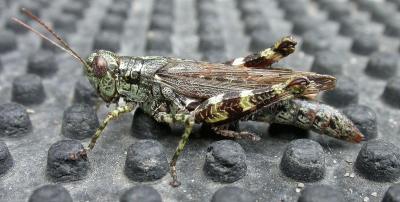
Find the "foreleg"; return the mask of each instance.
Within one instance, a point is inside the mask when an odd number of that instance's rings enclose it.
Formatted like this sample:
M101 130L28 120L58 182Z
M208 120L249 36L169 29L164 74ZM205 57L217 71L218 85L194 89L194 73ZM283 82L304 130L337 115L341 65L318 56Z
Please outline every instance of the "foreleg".
M101 124L92 137L90 144L88 146L87 150L91 150L93 149L95 145L97 140L100 136L106 127L108 123L112 120L117 118L123 114L129 112L131 112L134 108L135 107L131 104L129 104L122 106L118 107L114 110L108 113L108 114Z

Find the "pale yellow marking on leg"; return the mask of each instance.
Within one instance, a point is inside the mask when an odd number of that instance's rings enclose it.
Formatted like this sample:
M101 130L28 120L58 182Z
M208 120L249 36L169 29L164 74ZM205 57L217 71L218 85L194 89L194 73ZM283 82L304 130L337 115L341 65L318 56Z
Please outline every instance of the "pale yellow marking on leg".
M232 63L233 66L243 65L244 63L244 58L242 57L235 59Z
M246 111L250 110L256 106L250 102L250 97L255 95L254 94L252 91L253 90L245 90L247 91L242 91L240 94L240 102L239 104L242 109L242 111Z
M103 121L92 137L91 141L88 146L88 149L86 150L91 150L93 149L95 145L97 140L100 136L106 127L109 122L114 119L118 118L121 114L129 112L133 110L134 110L134 106L130 104L126 104L128 105L121 106L110 112L107 116Z

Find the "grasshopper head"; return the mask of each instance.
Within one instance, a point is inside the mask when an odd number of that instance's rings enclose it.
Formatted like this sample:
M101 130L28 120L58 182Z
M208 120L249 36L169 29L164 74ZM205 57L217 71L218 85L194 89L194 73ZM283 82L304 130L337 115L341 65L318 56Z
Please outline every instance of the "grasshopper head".
M117 90L116 73L117 75L119 64L119 56L112 52L103 50L98 50L97 52L90 54L86 61L89 67L85 67L85 72L90 82L104 101L107 102L118 101L119 96Z
M117 80L116 72L118 72L119 60L119 56L112 52L108 51L100 50L95 53L93 53L85 60L75 51L54 31L45 23L40 19L28 10L22 7L21 11L27 16L35 21L50 34L54 37L54 40L46 36L42 33L24 22L16 18L12 18L15 22L21 25L34 33L45 40L51 43L62 50L78 60L82 63L86 74L89 80L93 87L95 87L97 91L105 102L112 102L118 101L119 95L116 86L116 78Z

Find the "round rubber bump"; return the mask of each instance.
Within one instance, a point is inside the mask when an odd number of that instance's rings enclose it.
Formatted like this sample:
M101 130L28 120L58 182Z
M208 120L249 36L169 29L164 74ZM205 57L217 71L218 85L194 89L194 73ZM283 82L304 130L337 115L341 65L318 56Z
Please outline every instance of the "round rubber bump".
M217 190L214 194L211 200L211 202L255 202L257 201L254 194L249 191L246 189L231 186L227 186Z
M24 34L28 32L28 29L27 29L14 21L10 20L7 20L5 25L6 29L10 30L17 34Z
M327 202L344 202L346 201L341 192L334 188L328 185L314 185L307 187L301 192L301 196L299 197L298 202L322 202L320 201Z
M1 32L0 30L0 54L6 53L15 50L17 47L17 42L15 34L11 32L6 30L2 30Z
M108 50L113 52L117 52L120 48L120 41L119 43L120 38L119 34L114 32L106 31L102 31L104 32L101 32L95 36L93 44L93 50Z
M216 6L215 1L211 0L207 0L203 1L200 1L196 2L197 15L198 15L200 22L203 18L204 17L210 16L213 17L217 17L218 15L217 7Z
M0 141L0 176L6 173L13 165L13 159L9 151L7 146L4 142Z
M390 105L397 108L400 108L400 77L392 77L387 83L382 97L385 102Z
M334 5L332 4L337 4L342 2L333 2L329 0L317 0L316 3L318 4L319 8L321 8L323 10L330 10L330 8Z
M271 26L269 22L264 20L258 16L249 15L244 18L245 30L246 34L250 34L256 31L261 30L271 30ZM265 46L264 48L266 48Z
M108 9L109 16L110 15L115 15L119 16L125 20L128 16L128 9L130 5L125 5L122 3L115 3L117 4L112 4Z
M236 4L237 8L241 11L246 9L250 11L255 9L255 2L251 1L237 1ZM250 9L245 8L247 7L250 7Z
M370 180L381 182L389 182L397 180L400 176L400 149L395 145L391 143L380 140L373 140L363 145L356 159L355 166L358 172L366 178Z
M153 14L157 14L173 16L174 4L172 1L168 0L163 0L165 1L159 1L163 3L160 3L154 4L153 9Z
M246 14L242 13L243 17L243 22L245 30L245 33L249 35L255 31L264 29L267 30L271 30L271 27L270 22L264 20L259 16L264 15L260 12L256 12L251 14ZM257 13L259 14L256 14Z
M44 89L41 78L39 76L32 74L28 74L20 76L19 76L15 78L12 84L12 101L26 105L31 105L40 104L44 101L46 97Z
M169 165L167 159L166 154L162 145L158 141L152 140L139 140L128 148L126 160L125 165L125 175L130 179L134 181L142 182L147 181L152 181L160 179L168 173L169 169Z
M366 27L368 27L368 24L364 20L356 18L345 18L341 21L341 25L339 31L340 34L346 36L351 37L355 37L361 34L366 33Z
M172 32L173 24L172 26L173 18L173 17L168 15L154 14L152 17L150 25L150 30L160 30L162 31L171 33Z
M222 36L220 35L202 35L201 37L200 35L199 50L203 52L212 51L224 51L225 49L225 44Z
M261 14L260 8L255 1L237 1L237 5L240 11L241 11L242 17L247 18L245 17L252 16L260 16Z
M395 4L395 7L396 5L399 10L400 8L400 1L398 0L389 0L386 2L390 2L394 4Z
M396 8L396 7L391 4L387 3L377 3L376 6L373 6L371 12L371 19L378 22L384 23L393 16L397 13Z
M120 202L162 202L162 199L160 194L153 187L146 185L138 185L131 188L124 192L122 196L120 198Z
M317 27L321 25L321 21L317 19L314 17L309 16L305 16L303 17L294 19L293 22L294 23L292 32L296 34L297 34L301 35L310 30L312 30Z
M94 106L100 99L96 91L92 86L88 80L87 78L81 78L75 83L74 96L74 103L83 103L87 104L91 106Z
M371 55L366 68L365 71L367 74L373 77L384 79L389 78L395 75L396 75L398 66L398 55L394 53L386 52L377 52Z
M354 39L351 49L352 51L353 52L360 55L368 55L378 50L379 46L379 42L377 37L373 35L362 34L358 36Z
M201 38L203 36L214 35L218 35L220 32L221 34L221 28L219 24L217 23L215 23L215 18L213 19L209 17L208 17L199 22L198 28L197 30L198 34Z
M315 54L324 50L328 50L331 46L331 39L327 35L322 33L318 31L311 31L304 33L303 38L302 50L306 53L311 54Z
M76 2L80 3L83 8L87 8L90 7L91 2L94 2L90 0L83 1L79 0L72 0L72 2Z
M384 196L382 200L382 202L400 202L400 184L393 184L393 185L389 187Z
M330 3L329 7L327 8L329 11L329 18L333 20L340 21L346 18L350 18L349 17L351 14L351 8L347 3L343 3L335 2L334 3Z
M309 5L310 2L308 0L304 0L302 1L279 1L281 2L280 5L286 12L285 13L285 18L291 21L291 20L308 15L308 10L306 5Z
M385 31L384 30L385 35L395 37L400 37L400 23L398 23L400 20L400 16L396 16L398 17L393 17L388 20L386 24Z
M344 55L341 54L337 52L329 50L325 50L325 51L318 52L315 57L315 59L311 69L311 71L322 74L337 75L338 75L342 74L343 70L344 67L343 67L346 62Z
M298 181L307 182L314 182L320 180L324 177L325 171L325 155L323 149L320 144L314 141L306 139L293 140L295 141L290 142L284 153L280 164L280 168L283 173L287 176Z
M68 15L72 15L78 18L82 18L84 14L84 8L85 8L83 4L78 1L72 1L67 4L66 3L62 9L63 12Z
M371 12L373 9L373 7L377 6L378 2L374 1L368 1L358 0L356 1L358 9L363 10L361 11L366 11Z
M307 0L301 0L293 2L294 1L286 0L282 0L278 2L278 5L285 10L292 10L292 6L293 8L294 6L293 10L295 10L294 8L297 7L303 8L305 6L301 4L308 3L310 2Z
M61 132L64 136L72 139L76 139L81 140L90 137L95 134L96 130L99 126L99 122L96 113L93 108L89 105L85 104L75 104L65 110L63 115L62 128Z
M32 130L32 124L30 120L29 115L26 110L24 106L16 103L7 103L5 104L1 104L0 107L0 137L18 137L24 135Z
M157 139L170 133L171 130L168 124L164 123L160 123L158 122L153 118L145 113L142 109L139 108L135 111L134 116L132 121L131 130L131 134L135 137L141 139Z
M40 0L38 2L37 0L37 4L41 7L39 8L45 8L49 7L50 2L46 0Z
M53 21L55 31L56 30L61 30L64 32L66 32L71 33L76 32L77 28L76 24L77 20L77 17L73 15L69 14L62 14L64 15L56 16Z
M336 87L334 90L326 92L323 94L322 99L327 103L333 106L338 107L343 107L347 106L351 104L357 104L359 99L358 92L358 85L352 78L345 76L341 76L337 77L337 82Z
M275 42L280 39L281 36L280 36L274 32L264 29L259 29L261 30L257 30L252 33L251 36L249 47L250 51L254 52L261 51L274 45Z
M218 20L218 12L214 3L209 1L205 1L202 3L198 3L197 6L197 16L199 20L199 22L204 24L204 22L211 22L210 19ZM220 23L213 23L218 25Z
M44 50L39 50L30 57L28 62L27 71L29 73L35 74L40 76L42 77L46 77L54 75L58 70L58 65L55 59L55 56L53 52Z
M231 183L236 181L242 178L246 175L247 168L246 161L246 155L242 147L237 143L231 140L222 140L213 143L208 147L204 167L204 171L207 176L212 180L216 182Z
M124 23L120 23L124 21L124 20L125 19L118 15L108 15L102 20L101 25L101 30L109 31L118 33L122 33L124 28Z
M90 164L83 146L78 140L62 140L53 144L48 151L47 163L47 167L46 171L48 176L54 181L59 182L74 181L83 179L87 175L90 168Z
M69 192L63 186L56 184L54 185L45 185L33 191L33 192L29 198L28 202L72 202L73 200Z
M170 34L168 32L156 31L150 31L147 36L147 40L146 49L148 52L152 52L163 53L167 54L172 52L172 43L170 38Z
M366 106L362 105L349 105L351 106L344 108L343 112L356 126L364 136L364 139L367 140L373 139L377 137L377 117L375 112L370 108Z

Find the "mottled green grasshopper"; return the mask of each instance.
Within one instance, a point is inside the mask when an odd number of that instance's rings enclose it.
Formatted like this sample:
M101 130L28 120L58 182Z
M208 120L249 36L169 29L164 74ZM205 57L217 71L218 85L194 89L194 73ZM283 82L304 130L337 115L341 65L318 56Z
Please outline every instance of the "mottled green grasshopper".
M246 131L240 132L227 130L225 126L230 123L256 115L257 111L266 110L270 107L295 98L314 96L320 92L334 88L335 84L335 78L331 76L280 68L270 68L271 64L292 53L296 44L292 37L285 37L280 40L272 47L261 52L220 64L214 64L205 62L158 56L133 57L129 56L121 56L109 51L99 50L89 56L86 60L81 57L72 49L51 29L39 19L27 10L22 11L37 22L55 37L57 42L45 36L20 20L14 18L15 21L52 43L80 61L83 65L85 73L91 84L106 103L116 103L121 99L127 103L110 112L97 130L86 150L92 150L97 140L109 122L124 113L131 112L137 105L157 121L172 124L179 123L185 125L184 132L170 163L170 173L173 179L171 186L179 186L176 170L176 162L184 147L195 123L206 123L218 134L222 136L255 140L260 138L254 134ZM264 116L260 115L256 117L262 118Z

